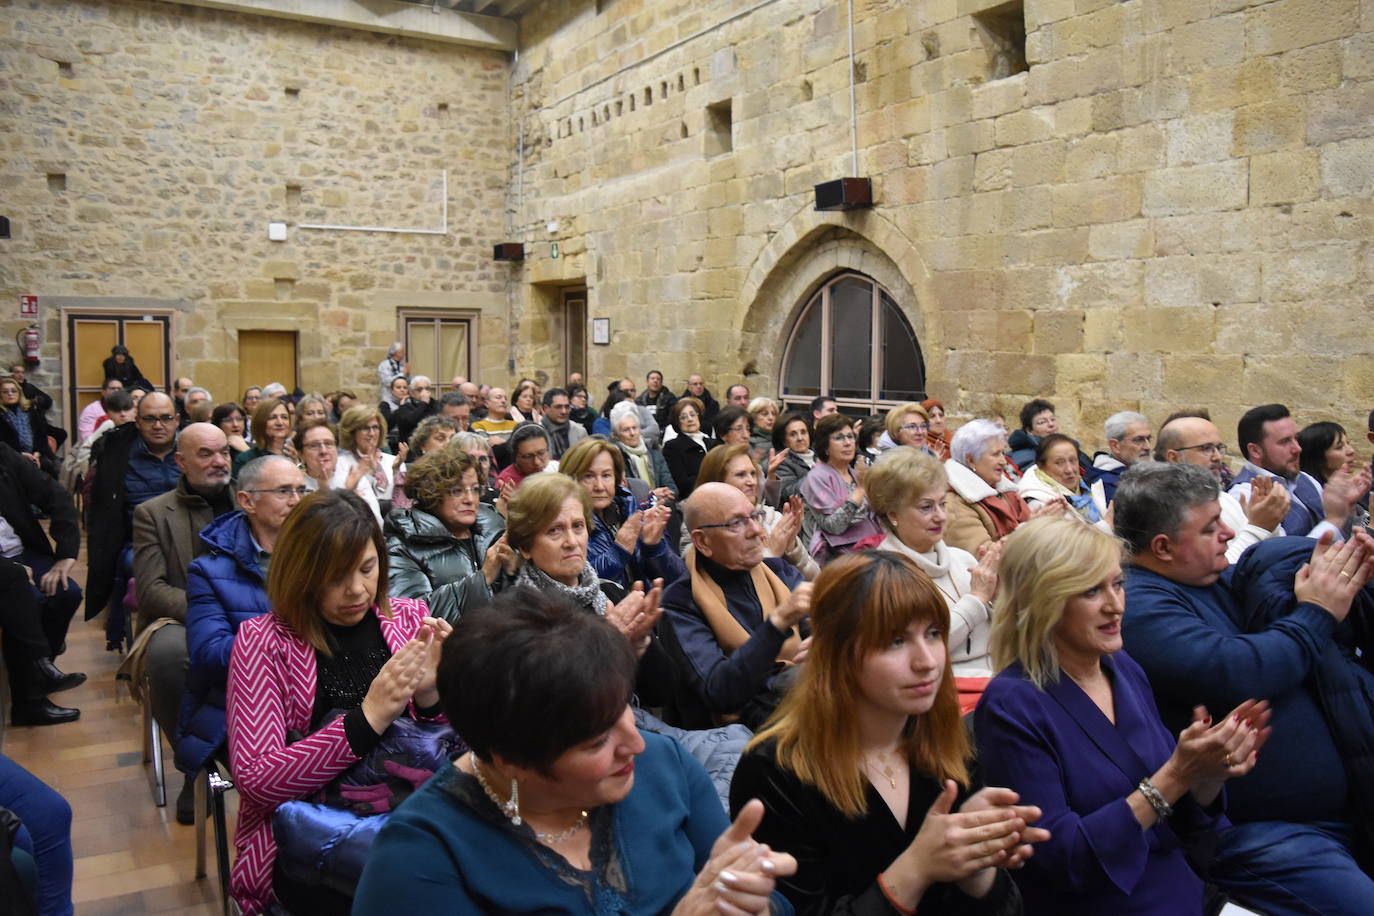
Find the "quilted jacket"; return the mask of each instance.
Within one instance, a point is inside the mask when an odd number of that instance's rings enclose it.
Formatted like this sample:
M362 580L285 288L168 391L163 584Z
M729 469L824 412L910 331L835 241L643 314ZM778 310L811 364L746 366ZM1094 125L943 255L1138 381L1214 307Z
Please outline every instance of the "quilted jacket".
M392 510L388 515L385 531L387 536L389 593L395 596L425 600L432 615L455 623L466 609L483 603L491 597L492 592L480 565L489 547L505 532L505 521L493 508L480 504L472 534L477 562L465 543L452 535L440 519L417 508Z

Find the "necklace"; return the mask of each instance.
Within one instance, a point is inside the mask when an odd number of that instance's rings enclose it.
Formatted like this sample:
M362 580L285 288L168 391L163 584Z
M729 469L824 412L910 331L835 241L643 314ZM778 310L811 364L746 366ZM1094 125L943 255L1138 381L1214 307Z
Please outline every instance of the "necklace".
M511 800L502 801L485 779L474 755L471 760L472 773L487 796L515 826L520 826L522 822L514 795ZM564 843L587 825L590 814L585 809L580 812L579 818L567 829L554 833L546 833L534 831L537 841L552 846Z
M888 754L885 752L877 754L878 765L882 765L882 775L889 783L893 790L897 790L897 785L894 771L891 765L888 761Z

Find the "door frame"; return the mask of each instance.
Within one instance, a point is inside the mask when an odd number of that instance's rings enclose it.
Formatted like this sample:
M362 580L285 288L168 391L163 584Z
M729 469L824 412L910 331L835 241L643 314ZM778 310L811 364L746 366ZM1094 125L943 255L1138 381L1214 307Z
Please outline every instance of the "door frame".
M470 380L480 371L480 330L483 313L481 309L447 308L432 308L417 306L401 306L396 309L397 335L395 339L404 343L407 349L407 358L411 356L407 324L411 320L420 320L466 322L468 329L466 337L468 367L464 376ZM453 376L449 375L443 378L432 378L436 390L451 390L450 382Z
M62 364L61 382L65 412L64 420L75 432L77 391L74 367L76 356L73 320L84 318L95 320L130 319L138 320L146 316L156 319L165 319L167 331L164 341L164 361L169 387L178 376L174 344L178 311L170 308L131 308L131 304L122 306L88 306L59 305ZM170 388L162 393L170 393Z

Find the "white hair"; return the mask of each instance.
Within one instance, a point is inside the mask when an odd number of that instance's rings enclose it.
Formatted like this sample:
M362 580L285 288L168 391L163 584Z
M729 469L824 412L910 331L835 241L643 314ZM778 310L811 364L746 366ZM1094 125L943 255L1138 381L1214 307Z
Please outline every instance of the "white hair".
M1003 438L1005 434L1000 426L991 420L979 418L967 422L956 431L950 442L951 457L959 463L969 466L983 457L993 441Z
M428 376L420 375L415 375L410 378L410 383L412 386L421 382L429 383L432 384L432 380Z
M1110 416L1104 423L1104 436L1110 440L1120 440L1124 438L1127 430L1131 425L1142 424L1148 427L1149 421L1144 415L1133 411L1122 411Z
M260 394L264 399L271 398L281 398L287 395L287 390L283 384L279 382L272 382L262 387Z
M388 357L394 357L397 352L403 349L403 343L399 341L391 342L387 352Z
M629 400L622 400L612 407L609 416L609 420L613 434L618 432L620 423L628 416L634 417L638 423L640 419L639 414L633 401Z

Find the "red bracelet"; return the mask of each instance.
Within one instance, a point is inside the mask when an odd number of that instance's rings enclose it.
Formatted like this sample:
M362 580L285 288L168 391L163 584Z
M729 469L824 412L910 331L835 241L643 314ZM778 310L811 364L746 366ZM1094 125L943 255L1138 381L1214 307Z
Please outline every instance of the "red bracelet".
M877 877L877 884L891 906L901 913L905 916L913 916L918 912L916 907L908 908L899 903L895 898L884 882L881 872Z

